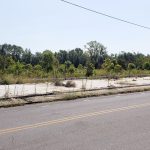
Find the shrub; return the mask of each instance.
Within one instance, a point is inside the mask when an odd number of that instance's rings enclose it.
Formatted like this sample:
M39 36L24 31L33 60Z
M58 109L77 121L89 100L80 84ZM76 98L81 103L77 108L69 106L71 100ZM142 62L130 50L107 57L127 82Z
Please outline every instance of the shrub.
M74 64L73 66L72 64L69 68L69 72L72 76L74 74L75 70Z
M0 81L0 85L9 85L10 84L8 80L7 79L3 79L1 80Z
M128 66L128 70L132 70L136 68L135 64L131 63L129 63Z
M65 87L76 87L76 85L74 81L67 81L65 85Z
M87 65L86 74L87 77L92 76L94 72L94 67L92 63L88 63Z
M143 66L143 69L148 70L150 70L150 63L149 62L145 62Z
M63 86L63 82L59 80L56 80L54 84L56 86Z
M18 78L16 82L16 84L23 84L24 83L23 79L19 78ZM26 81L27 83L27 80Z

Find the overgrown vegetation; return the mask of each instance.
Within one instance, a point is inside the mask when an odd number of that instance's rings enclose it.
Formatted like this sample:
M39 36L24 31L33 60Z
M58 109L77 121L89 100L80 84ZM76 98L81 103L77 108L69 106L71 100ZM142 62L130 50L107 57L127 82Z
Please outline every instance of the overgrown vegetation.
M93 77L99 77L101 76L108 77L108 83L110 78L115 77L115 78L129 76L144 76L150 74L150 55L145 56L145 55L140 53L122 52L118 54L114 54L108 55L106 47L96 41L91 41L85 45L85 49L83 50L80 48L76 48L72 50L68 51L64 50L59 50L58 52L54 52L50 50L47 50L33 54L30 49L24 49L19 46L7 44L0 45L0 84L24 83L29 82L41 82L46 79L47 80L55 79L62 78L70 78Z

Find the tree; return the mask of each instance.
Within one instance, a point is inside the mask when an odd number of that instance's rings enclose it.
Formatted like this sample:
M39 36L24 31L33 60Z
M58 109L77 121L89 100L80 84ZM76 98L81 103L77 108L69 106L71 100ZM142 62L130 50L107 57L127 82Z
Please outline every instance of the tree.
M43 70L42 69L41 65L37 64L39 65L35 65L34 67L34 70L39 71Z
M79 64L85 65L87 57L84 56L86 56L83 51L82 49L78 48L75 49L68 52L68 60L73 64L75 64L73 65L77 68Z
M59 64L59 62L57 58L54 58L53 67L54 65L53 69L54 77L57 78L58 76Z
M74 74L75 70L75 68L73 64L69 67L69 72L72 76Z
M114 70L116 73L120 72L122 69L121 65L117 64L116 66L115 64Z
M64 76L65 74L65 80L66 78L66 73L68 73L69 67L70 67L72 63L69 61L65 61L64 66L65 64L65 72Z
M23 69L24 65L22 64L18 61L15 65L14 67L15 73L17 76L20 75Z
M103 68L107 71L108 77L108 85L109 87L109 82L111 78L111 75L114 70L114 65L111 60L112 59L106 58L108 59L105 59L103 66Z
M8 52L8 49L9 45L7 44L2 44L4 45L0 45L0 55L3 56L7 56Z
M22 62L24 62L26 64L31 64L32 62L32 54L30 50L26 49L23 53L22 58Z
M4 71L6 67L6 60L4 56L0 55L0 70Z
M131 71L136 68L135 64L131 63L128 64L129 76L131 75Z
M66 68L64 64L61 64L58 69L58 70L62 75L63 73L63 75L66 80Z
M67 73L68 71L68 70L72 63L69 61L65 61L64 65L65 63L65 69Z
M0 68L3 72L8 68L12 61L16 61L14 62L20 61L22 55L23 49L21 47L14 45L6 44L2 44L4 45L0 45Z
M130 63L128 65L128 70L131 70L136 68L135 65L136 64Z
M64 50L61 50L57 53L55 53L55 56L58 60L60 64L64 64L66 60L67 62L68 58L68 52Z
M118 76L120 72L121 73L122 68L121 65L117 64L116 64L114 68L114 71Z
M54 57L52 52L48 50L47 50L43 52L42 57L42 63L41 61L42 65L42 69L43 67L45 69L47 73L53 70L53 67Z
M150 70L150 63L149 62L145 62L143 65L143 69L148 70Z
M92 63L88 63L86 69L86 76L88 77L93 75L94 71L94 67Z
M136 54L134 53L129 53L131 52L125 53L127 52L121 52L117 57L117 61L119 65L121 65L123 69L128 69L128 64L131 63L135 63L136 61L135 57L136 59Z
M26 74L29 78L32 74L32 69L33 71L32 66L31 64L27 64L23 66L24 72L26 72Z
M114 69L114 65L111 60L112 59L106 58L108 59L105 59L103 66L104 69L108 72L109 72Z
M107 56L106 47L105 47L101 44L96 41L92 41L88 43L87 44L85 47L87 49L90 59L91 63L96 67L94 68L100 68L103 63L106 56Z
M14 45L13 45L11 50L12 58L16 61L21 61L22 56L23 52L23 51L22 47L21 47Z
M79 64L78 66L78 70L83 70L83 68L82 64Z
M42 66L38 64L39 65L36 65L34 66L33 71L37 78L38 77L42 77L43 73L42 70Z
M38 52L37 52L33 55L32 53L32 63L31 61L32 65L38 65L38 64L42 65L42 61L43 57L42 53Z
M15 61L11 58L13 57L5 57L0 55L0 70L2 70L2 72L3 72L9 68L11 68L9 67L15 64Z
M138 52L135 56L135 62L134 63L136 67L137 65L137 69L143 69L143 65L145 57L143 54L139 53Z

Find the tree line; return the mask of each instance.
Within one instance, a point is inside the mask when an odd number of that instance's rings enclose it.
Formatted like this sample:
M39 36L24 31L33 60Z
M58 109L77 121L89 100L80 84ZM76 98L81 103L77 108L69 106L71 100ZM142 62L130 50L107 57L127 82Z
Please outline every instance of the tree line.
M0 45L0 75L7 74L11 74L15 76L23 75L30 77L47 77L49 73L54 77L59 77L61 76L66 77L67 75L74 76L78 74L78 76L91 76L94 74L94 70L106 70L107 74L112 72L112 70L115 72L121 72L121 70L127 70L131 71L132 69L141 70L150 70L150 55L145 55L141 53L129 52L121 52L118 54L113 54L109 55L105 46L97 41L89 41L85 46L84 50L80 48L76 48L70 51L64 50L59 50L58 52L54 52L50 50L46 50L42 52L37 52L33 54L30 49L24 49L19 46L7 44Z

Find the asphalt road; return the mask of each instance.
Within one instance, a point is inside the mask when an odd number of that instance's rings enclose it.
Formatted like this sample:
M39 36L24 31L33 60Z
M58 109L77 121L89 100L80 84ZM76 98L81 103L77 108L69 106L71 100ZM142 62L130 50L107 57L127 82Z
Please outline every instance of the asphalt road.
M80 99L73 101L68 101L49 103L32 105L28 105L19 107L0 109L0 150L150 150L150 92L145 92L143 93L130 94L122 95L116 95L104 97L99 97Z

